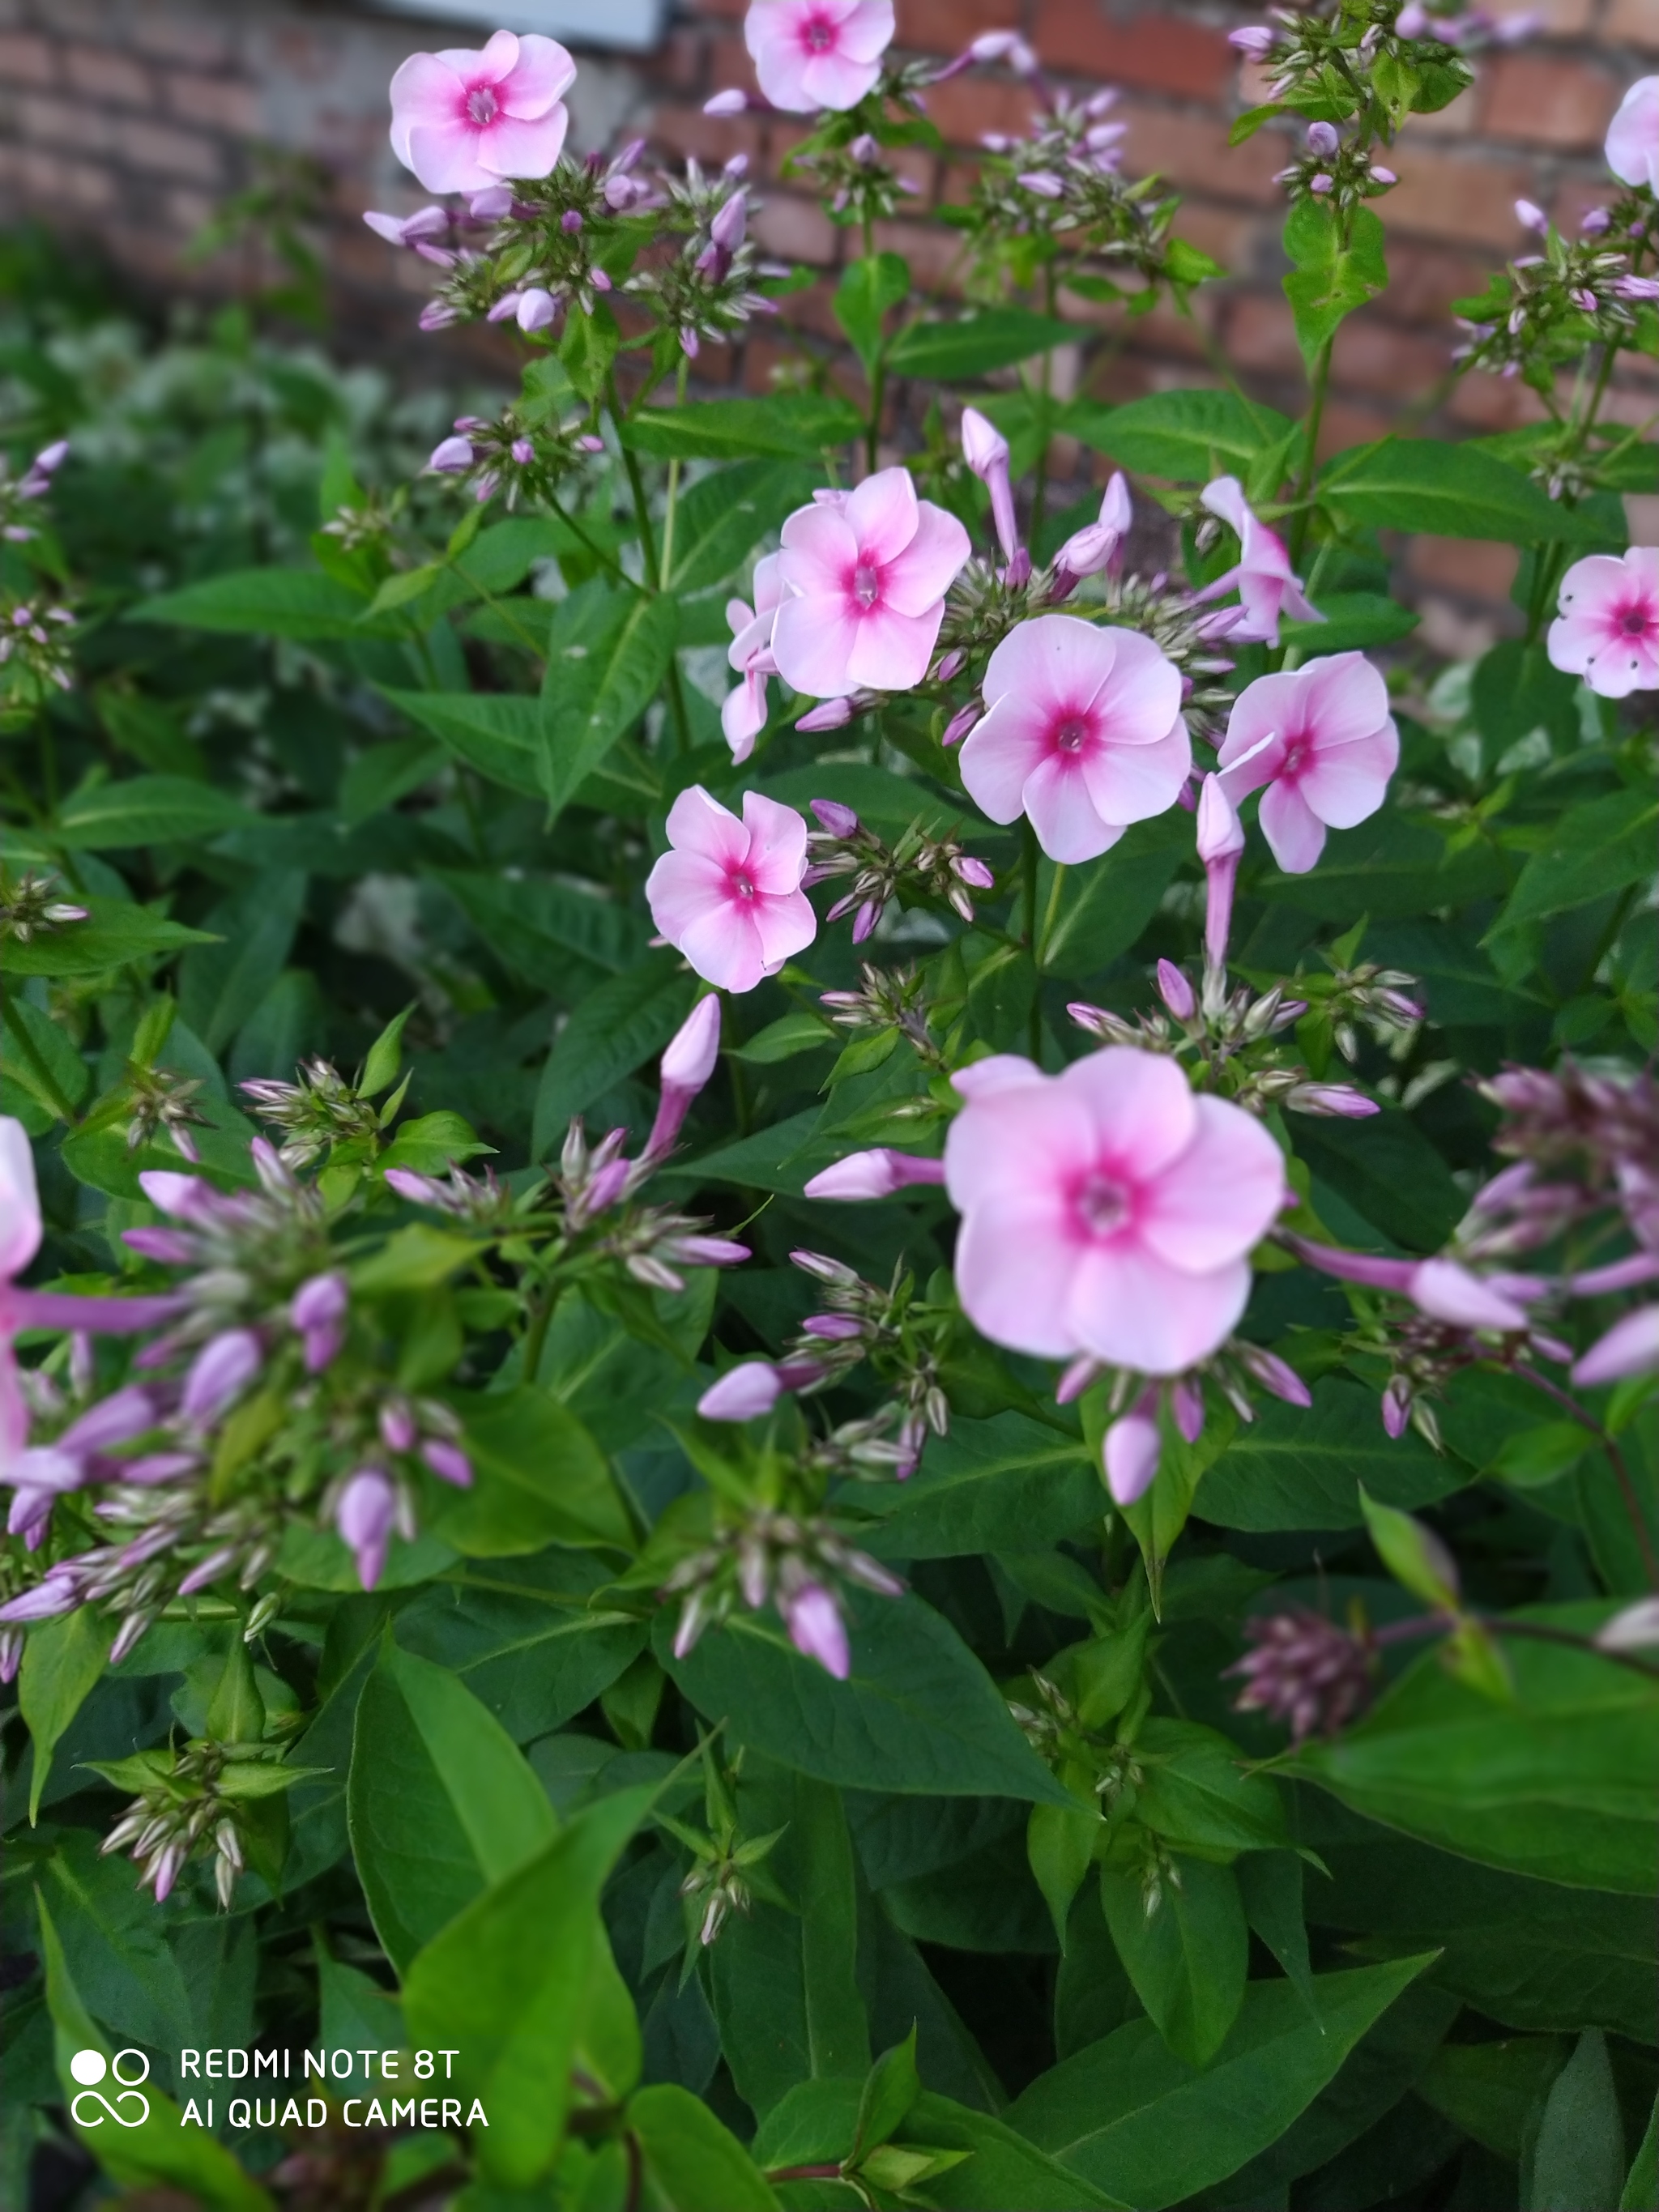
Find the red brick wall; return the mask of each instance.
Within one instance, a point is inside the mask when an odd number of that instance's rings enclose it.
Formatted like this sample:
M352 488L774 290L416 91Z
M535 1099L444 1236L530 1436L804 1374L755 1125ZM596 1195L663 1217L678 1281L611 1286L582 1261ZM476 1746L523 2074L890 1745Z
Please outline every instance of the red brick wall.
M175 282L178 247L243 173L250 140L304 147L323 157L338 180L328 254L347 327L404 337L425 279L421 264L387 251L357 222L363 206L412 207L419 197L386 150L385 84L402 53L445 37L429 21L401 22L300 0L0 0L0 219L26 210L99 234L122 261L152 282ZM1526 419L1538 403L1520 386L1481 375L1447 386L1453 300L1481 289L1488 268L1523 243L1512 204L1523 193L1569 224L1607 192L1601 140L1623 88L1659 64L1659 0L1543 0L1546 27L1524 46L1480 57L1478 84L1445 112L1409 123L1395 160L1401 184L1377 206L1389 232L1390 294L1346 325L1339 341L1328 435L1337 444L1375 434L1402 418L1444 433L1491 431ZM897 0L901 48L945 56L981 28L1019 27L1058 77L1121 87L1128 166L1161 171L1187 198L1180 228L1232 272L1198 296L1207 330L1261 395L1293 410L1300 398L1298 360L1279 281L1282 196L1271 179L1287 141L1273 127L1235 151L1224 144L1228 117L1257 92L1224 34L1261 12L1237 0ZM747 151L768 201L757 228L773 251L832 270L856 244L775 173L799 126L766 114L716 121L701 112L710 90L752 82L740 33L745 0L687 0L659 54L641 63L583 55L572 134L584 146L647 122L666 148L711 160ZM951 150L912 160L916 215L884 234L925 278L941 270L950 240L921 219L936 199L960 195L980 133L1019 127L1029 96L1003 75L983 70L937 88L929 106ZM1512 558L1502 548L1419 543L1411 558L1440 642L1472 642L1468 611L1504 592ZM1109 397L1210 378L1199 337L1172 313L1142 320L1097 381ZM757 337L738 360L707 355L699 372L763 388L778 352ZM1635 422L1659 405L1651 380L1636 375L1612 397L1613 413ZM828 331L828 282L798 303L808 323ZM455 361L465 339L422 340L432 362Z

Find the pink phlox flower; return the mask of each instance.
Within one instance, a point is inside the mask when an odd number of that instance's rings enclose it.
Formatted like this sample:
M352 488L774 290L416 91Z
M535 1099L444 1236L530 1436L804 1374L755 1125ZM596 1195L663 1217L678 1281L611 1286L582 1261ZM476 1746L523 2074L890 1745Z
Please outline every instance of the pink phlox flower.
M1122 550L1133 521L1132 502L1126 479L1121 471L1112 476L1102 501L1097 521L1078 531L1061 547L1054 562L1057 579L1060 572L1077 579L1104 570L1114 573L1121 562Z
M1259 520L1248 504L1238 480L1230 476L1212 482L1201 495L1201 505L1230 526L1240 539L1241 558L1235 567L1195 595L1198 603L1206 603L1237 588L1241 603L1236 617L1224 633L1234 641L1278 643L1280 615L1310 622L1325 619L1307 598L1301 581L1291 571L1288 550L1283 540Z
M1048 613L1019 623L991 654L982 686L988 710L966 737L960 757L963 783L988 818L1005 824L1025 814L1049 859L1068 864L1096 858L1116 842L1128 823L1160 814L1174 803L1191 769L1190 743L1181 714L1182 681L1179 672L1152 641L1137 632L1095 625L1072 616Z
M750 990L813 940L817 919L800 885L806 862L806 823L796 811L752 792L744 794L741 822L697 785L680 793L666 819L672 850L658 860L647 882L646 894L655 926L702 978L733 993Z
M893 39L896 26L892 0L753 0L745 19L744 35L763 94L774 107L792 113L848 110L872 91L880 75L881 57Z
M945 1145L946 1189L963 1217L956 1251L957 1285L969 1318L994 1342L1043 1357L1072 1360L1081 1353L1155 1377L1180 1374L1217 1350L1243 1315L1252 1279L1247 1255L1277 1217L1286 1194L1283 1159L1271 1135L1240 1107L1192 1091L1180 1066L1165 1056L1113 1046L1084 1058L1054 1078L1012 1054L981 1061L953 1079L969 1101L952 1125Z
M779 574L785 595L776 611L771 647L779 672L793 689L810 696L830 700L864 686L884 690L909 690L925 678L943 618L945 592L970 554L969 535L958 519L929 501L919 501L908 471L896 466L876 472L836 503L821 499L792 514L782 526ZM757 0L761 9L783 4L783 0Z
M564 47L549 37L495 32L482 51L455 50L416 53L404 62L392 79L392 146L397 156L430 192L477 191L507 179L541 179L550 173L562 149L569 117L562 99L576 76L574 61Z
M1626 94L1608 129L1605 143L1606 157L1613 175L1632 188L1646 187L1659 193L1659 75L1639 79Z
M1605 697L1622 698L1635 691L1659 688L1659 548L1638 546L1620 556L1597 554L1578 561L1569 568L1561 586L1559 617L1551 624L1547 641L1548 659L1557 669L1582 677L1594 691Z
M768 709L768 679L779 672L771 648L772 631L782 591L778 555L768 555L757 562L753 580L754 605L735 597L726 604L726 620L734 635L727 660L742 679L721 706L722 727L735 763L743 764L752 754L755 740L766 722Z
M1322 849L1328 828L1350 829L1378 811L1399 759L1399 740L1383 678L1358 651L1321 657L1293 672L1268 675L1249 685L1234 705L1218 757L1219 782L1235 805L1249 793L1266 787L1259 811L1261 826L1280 868L1295 874L1311 870Z

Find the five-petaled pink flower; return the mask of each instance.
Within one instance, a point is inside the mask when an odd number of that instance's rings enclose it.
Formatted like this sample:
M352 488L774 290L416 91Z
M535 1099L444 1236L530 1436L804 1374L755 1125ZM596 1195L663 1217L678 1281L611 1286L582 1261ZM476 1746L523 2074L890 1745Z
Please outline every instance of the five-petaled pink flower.
M864 686L880 690L909 690L924 678L942 623L945 592L969 555L969 534L955 515L918 498L908 471L895 466L871 476L849 494L795 511L782 526L780 574L785 592L773 629L772 651L779 672L795 690L817 698L836 698ZM763 9L781 4L780 0L762 0Z
M767 680L779 672L771 651L771 634L782 590L777 555L768 555L757 562L753 580L754 606L735 597L726 604L726 619L734 635L727 661L743 679L724 701L721 712L722 727L735 763L741 764L752 754L755 739L765 724L768 712Z
M1248 1254L1278 1215L1286 1190L1281 1155L1271 1135L1242 1108L1194 1091L1172 1059L1127 1048L1106 1048L1049 1078L1025 1060L1007 1054L973 1064L953 1079L969 1102L950 1129L945 1151L947 1192L963 1216L955 1257L957 1287L968 1316L994 1342L1039 1356L1071 1359L1080 1353L1155 1376L1177 1374L1217 1350L1243 1313L1251 1282Z
M1383 678L1358 652L1319 657L1298 670L1262 677L1247 687L1235 703L1218 756L1219 783L1234 805L1250 792L1267 787L1260 807L1260 823L1279 866L1289 873L1307 872L1319 859L1328 828L1350 829L1377 811L1399 759L1399 740Z
M1292 573L1287 548L1277 534L1262 523L1248 504L1237 478L1224 477L1210 483L1201 495L1201 505L1231 527L1240 539L1239 563L1195 596L1203 603L1237 588L1240 606L1217 621L1214 634L1237 642L1278 642L1280 615L1306 622L1324 619L1307 598L1301 581Z
M392 150L427 190L437 192L479 191L506 179L541 179L551 173L562 148L569 117L562 100L577 72L567 49L549 37L495 32L481 52L454 49L410 56L398 70L391 84Z
M1626 93L1607 131L1605 155L1614 175L1629 186L1659 191L1659 76L1648 76L1635 82Z
M1076 617L1050 613L1018 624L990 655L983 685L988 710L962 745L961 769L964 787L982 811L999 823L1027 815L1046 854L1066 865L1097 857L1115 843L1128 823L1162 813L1175 803L1191 769L1190 744L1181 713L1182 680L1178 671L1152 641L1135 631L1099 627Z
M795 113L853 108L871 91L879 76L881 57L895 34L893 0L754 0L746 16L744 35L763 93L775 108Z
M1559 618L1551 624L1547 642L1548 659L1559 670L1583 677L1594 692L1618 699L1632 692L1659 688L1659 547L1632 547L1621 558L1601 554L1580 560L1568 570L1561 586Z
M812 941L817 919L800 885L806 862L806 823L793 810L752 792L744 794L741 822L697 785L680 793L666 817L672 850L656 861L645 890L656 927L704 979L732 992L747 992Z

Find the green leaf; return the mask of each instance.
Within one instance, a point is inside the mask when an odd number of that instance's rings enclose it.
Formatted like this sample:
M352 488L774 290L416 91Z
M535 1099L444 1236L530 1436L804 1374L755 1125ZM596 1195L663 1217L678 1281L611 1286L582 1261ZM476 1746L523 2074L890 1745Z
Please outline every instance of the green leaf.
M1227 2041L1201 2073L1169 2051L1151 2020L1135 2020L1042 2075L1010 2107L1008 2121L1066 2166L1146 2212L1156 2212L1220 2181L1275 2141L1334 2076L1351 2050L1431 1959L1418 1957L1314 1978L1319 2014L1314 2019L1289 1981L1253 1983Z
M777 2212L779 2200L756 2163L705 2103L676 2083L660 2083L637 2092L627 2108L626 2124L641 2154L653 2203L666 2212Z
M244 2172L233 2154L203 2128L185 2126L179 2107L149 2079L141 2092L123 2094L108 2075L101 2088L118 2116L114 2127L95 2102L84 2106L92 2125L83 2127L73 2116L82 2087L70 2069L78 2051L94 2050L109 2062L115 2048L90 2015L70 1976L58 1935L45 1900L36 1893L47 2003L52 2024L55 2067L65 2104L83 2147L120 2188L173 2192L208 2212L275 2212L268 2192Z
M867 372L872 370L883 349L883 325L887 313L908 296L911 273L902 255L883 252L852 262L845 268L832 303L836 317Z
M1188 1720L1158 1717L1146 1721L1135 1741L1146 1764L1136 1812L1142 1823L1174 1845L1227 1852L1273 1850L1289 1843L1279 1787L1268 1777L1247 1771L1243 1753L1219 1732Z
M887 354L890 372L896 375L947 382L961 378L982 376L1025 361L1077 337L1077 327L1057 319L1015 307L991 307L951 322L919 320L910 323L897 335Z
M349 1787L349 1819L353 1852L378 1934L394 1966L405 1972L418 1951L485 1889L544 1847L556 1826L544 1793L508 1735L475 1696L448 1672L387 1642L359 1700Z
M870 2033L854 1975L858 1935L858 1900L853 1852L840 1793L822 1782L785 1771L769 1774L740 1790L739 1808L744 1835L784 1832L764 1867L798 1909L757 1900L747 1914L730 1917L709 1956L713 1997L724 2052L739 2093L761 2118L801 2080L834 2077L862 2078L870 2066Z
M431 1290L444 1283L477 1257L480 1248L468 1238L420 1222L394 1231L381 1248L352 1269L354 1288L365 1297Z
M672 1611L659 1613L653 1637L659 1660L690 1700L710 1720L727 1719L732 1738L800 1772L848 1787L940 1796L986 1795L1071 1803L1028 1746L988 1674L942 1617L915 1598L886 1599L859 1594L848 1604L852 1664L849 1680L841 1683L794 1649L781 1625L770 1616L738 1613L707 1632L683 1659L672 1656Z
M403 1033L415 1005L412 1001L381 1029L366 1055L357 1088L361 1096L373 1099L389 1089L398 1079L401 1066Z
M462 1408L465 1443L476 1477L471 1489L460 1492L431 1522L436 1532L465 1557L496 1557L535 1553L553 1543L633 1548L634 1531L606 1460L579 1419L544 1390L522 1386L474 1398Z
M1297 338L1310 376L1346 317L1385 289L1389 280L1384 249L1385 235L1380 218L1368 208L1358 207L1343 214L1326 201L1310 196L1295 202L1285 224L1284 247L1294 267L1282 282L1292 311Z
M1656 825L1659 823L1659 802L1624 791L1565 810L1549 828L1547 842L1529 854L1513 892L1491 934L1594 903L1609 894L1651 879L1656 871Z
M1222 472L1245 476L1256 455L1289 439L1295 426L1276 410L1225 391L1202 389L1160 392L1112 408L1091 400L1074 401L1063 411L1059 427L1133 471L1182 483L1206 483Z
M1097 1809L1079 1805L1068 1810L1046 1803L1033 1806L1028 1820L1026 1846L1029 1863L1054 1923L1056 1937L1064 1951L1072 1905L1092 1863L1094 1848L1101 1835L1101 1816Z
M552 1734L604 1693L629 1668L646 1643L646 1625L617 1613L587 1609L588 1593L606 1574L598 1563L566 1553L503 1570L501 1581L518 1577L510 1587L496 1587L482 1570L466 1585L437 1585L420 1593L398 1616L399 1645L453 1671L520 1745Z
M488 780L525 794L539 797L544 793L541 769L542 714L539 701L514 694L495 693L478 694L408 690L379 686L386 701L434 737L453 754Z
M17 1677L20 1708L33 1747L29 1798L29 1823L35 1822L55 1748L103 1672L108 1656L111 1632L88 1607L78 1607L69 1613L33 1626L27 1635Z
M1347 927L1362 912L1376 921L1420 920L1426 915L1506 894L1510 878L1501 857L1485 838L1455 846L1428 824L1386 808L1358 829L1331 833L1318 866L1304 876L1265 872L1253 886L1256 895Z
M259 875L245 890L213 908L204 920L218 942L186 951L179 969L179 1002L181 1016L212 1054L220 1054L274 986L288 962L304 906L307 878L296 872L278 870Z
M456 2047L455 2075L460 2095L483 2100L491 2124L475 2137L475 2153L485 2174L505 2187L525 2188L549 2167L563 2135L571 2058L583 2016L590 1962L600 1930L599 1894L617 1859L651 1806L655 1790L636 1787L607 1795L571 1823L535 1857L488 1890L426 1947L410 1965L404 1981L404 2011L411 2042L418 2048Z
M1297 1767L1362 1814L1485 1863L1574 1886L1651 1895L1659 1886L1659 1686L1591 1653L1510 1638L1504 1649L1516 1676L1516 1703L1498 1705L1447 1674L1433 1653L1425 1654L1340 1740L1305 1748ZM1580 1629L1583 1608L1554 1607L1518 1615Z
M139 959L173 954L187 946L210 942L210 933L187 927L148 908L114 899L76 893L73 902L88 908L88 919L35 935L27 945L8 939L3 956L7 975L14 977L97 975Z
M1016 2205L1021 2212L1127 2212L1123 2201L1087 2184L1049 2158L1001 2119L969 2109L942 2095L924 2090L907 2114L903 2125L904 2146L967 2154L964 2162L927 2179L925 2194L929 2203L942 2212L1005 2212Z
M855 410L839 398L805 394L782 394L765 398L702 401L682 410L639 409L623 423L623 441L636 451L661 459L732 459L748 456L817 460L824 449L846 443L861 434L862 423Z
M614 314L602 299L587 313L568 314L559 352L560 361L577 396L590 404L599 398L619 348L621 336Z
M988 1420L954 1420L948 1437L929 1440L920 1472L902 1486L866 1489L857 1503L884 1518L862 1533L864 1546L881 1557L904 1559L944 1558L1040 1547L1059 1540L1099 1517L1104 1503L1095 1464L1082 1443L1012 1411Z
M1304 1862L1292 1849L1249 1851L1237 1861L1235 1869L1249 1925L1267 1946L1310 2008L1316 2013L1304 1905Z
M285 638L302 641L404 636L409 625L392 616L368 617L368 600L320 571L272 567L230 572L151 599L129 611L126 620L233 634Z
M1059 868L1047 860L1039 866L1038 913L1047 918L1041 939L1041 963L1045 972L1067 979L1082 979L1097 974L1129 950L1151 921L1191 842L1182 834L1186 823L1174 823L1167 814L1157 820L1133 824L1105 856L1086 868Z
M672 600L617 587L602 577L578 586L555 610L549 637L547 664L541 696L541 775L550 812L559 811L655 696L673 662L676 618Z
M1591 520L1552 500L1529 477L1491 454L1471 446L1433 440L1389 438L1350 451L1328 465L1320 482L1319 497L1340 523L1349 527L1388 529L1524 544L1543 541L1601 542L1601 532Z
M1492 2042L1443 2045L1414 2087L1423 2101L1497 2155L1517 2163L1539 2118L1551 2085L1566 2061L1569 2048L1559 2036L1511 2038Z
M1492 759L1540 726L1562 745L1576 746L1579 733L1576 678L1550 664L1545 642L1504 639L1491 648L1476 662L1470 688L1470 705L1478 730L1493 748Z
M217 787L192 779L162 775L145 775L94 785L69 798L59 817L56 834L59 842L72 850L100 851L160 843L201 842L250 823L250 813L240 803Z
M1141 2002L1171 2051L1194 2067L1204 2067L1215 2056L1233 2026L1243 1998L1249 1964L1248 1931L1236 1877L1230 1867L1182 1856L1161 1884L1156 1909L1148 1911L1142 1876L1103 1867L1101 1875L1102 1905L1115 1945Z
M672 954L652 954L629 970L608 979L582 1000L559 1035L544 1069L536 1103L532 1153L539 1158L557 1149L571 1116L579 1115L667 1043L690 1010L694 984Z
M747 1064L763 1066L777 1064L811 1051L826 1049L841 1042L838 1035L819 1015L804 1009L791 1012L771 1023L731 1054Z
M450 1167L491 1149L479 1141L471 1125L459 1114L443 1109L405 1121L374 1164L382 1176L388 1168L403 1168L429 1176L441 1175Z
M1421 618L1415 611L1378 592L1323 592L1316 603L1324 622L1284 621L1280 635L1304 660L1320 655L1376 647L1399 641L1416 629Z
M1604 2036L1599 2028L1588 2028L1581 2034L1575 2051L1549 2090L1536 2142L1522 2172L1522 2212L1618 2212L1624 2179L1625 2154L1620 2104Z
M1240 1427L1221 1457L1201 1479L1195 1510L1221 1527L1259 1530L1299 1528L1330 1530L1363 1526L1360 1484L1371 1494L1405 1507L1421 1506L1462 1486L1468 1474L1411 1431L1390 1440L1382 1427L1375 1393L1340 1376L1328 1376L1315 1384L1313 1406L1305 1410L1264 1403L1255 1423Z
M1459 1579L1456 1564L1440 1539L1425 1525L1407 1514L1374 1500L1361 1484L1359 1491L1361 1506L1370 1537L1386 1568L1403 1586L1437 1611L1455 1612L1459 1603Z
M853 2149L854 2157L891 2139L921 2091L916 2060L916 2031L914 2027L905 2040L881 2054L872 2067L861 2092Z
M669 587L679 594L703 590L730 577L752 548L795 508L809 502L817 472L792 461L758 460L739 463L706 476L681 495L677 511Z
M650 927L641 916L598 890L587 891L559 878L507 878L474 871L434 869L428 877L448 890L492 953L517 975L546 990L570 997L573 971L580 975L583 966L614 974L633 967L645 953Z
M1659 2099L1656 2100L1619 2200L1618 2212L1653 2212L1659 2204Z

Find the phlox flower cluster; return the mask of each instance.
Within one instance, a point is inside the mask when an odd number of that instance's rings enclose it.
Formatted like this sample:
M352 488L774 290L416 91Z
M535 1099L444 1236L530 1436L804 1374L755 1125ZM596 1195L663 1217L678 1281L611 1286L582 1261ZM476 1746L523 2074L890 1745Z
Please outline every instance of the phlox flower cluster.
M1583 678L1590 689L1604 697L1624 698L1637 691L1659 689L1659 548L1632 547L1622 557L1595 554L1574 563L1566 572L1560 588L1559 613L1547 632L1547 652L1553 666Z

